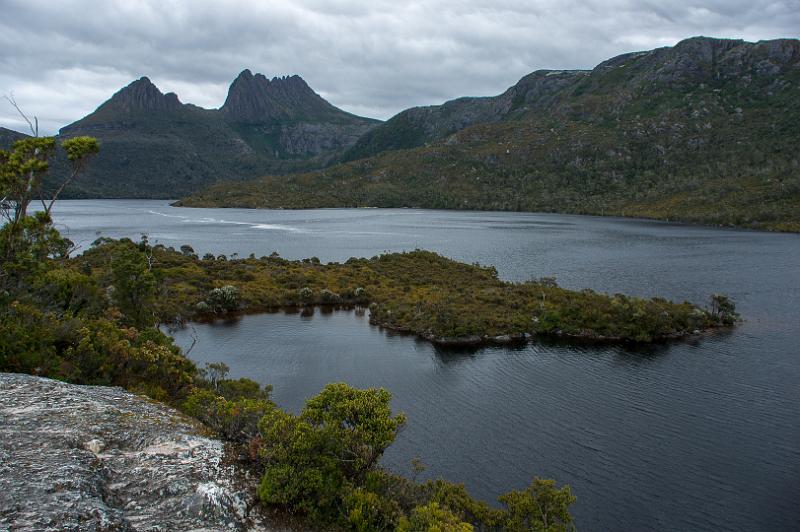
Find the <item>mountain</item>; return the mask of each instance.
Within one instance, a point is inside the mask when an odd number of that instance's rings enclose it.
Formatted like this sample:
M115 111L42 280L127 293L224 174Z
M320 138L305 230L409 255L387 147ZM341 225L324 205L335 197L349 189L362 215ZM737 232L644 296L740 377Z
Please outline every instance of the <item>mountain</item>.
M588 71L536 71L497 97L459 99L437 106L409 109L369 131L341 157L347 162L321 170L290 177L268 176L252 182L212 187L179 203L188 206L234 206L284 208L376 206L539 211L634 216L782 230L800 230L800 73L800 42L796 38L756 42L696 37L669 47L617 56Z
M276 159L294 159L315 158L317 166L326 164L355 143L360 136L380 122L359 117L336 108L312 90L303 79L298 76L268 79L261 74L253 74L245 69L232 84L225 102L220 111L226 121L253 147L274 154Z
M27 137L28 135L9 129L0 126L0 149L9 149L13 144L16 141Z
M561 90L571 85L587 72L573 69L573 71L541 71L530 74L498 96L490 97L463 97L438 105L412 108L401 112L383 124L365 133L341 158L344 162L372 156L387 150L406 149L424 145L443 138L472 125L484 123L493 123L520 117L529 109L545 109Z
M142 77L119 91L89 115L61 129L59 136L65 138L82 135L96 136L101 142L101 151L81 177L66 192L65 197L121 197L170 198L189 193L220 180L244 180L268 173L278 174L321 167L338 157L357 140L360 135L377 125L378 121L356 116L337 109L317 94L298 76L268 79L245 69L232 83L225 104L216 111L182 103L174 93L163 94L147 77ZM54 178L59 180L66 169L65 161L54 166Z

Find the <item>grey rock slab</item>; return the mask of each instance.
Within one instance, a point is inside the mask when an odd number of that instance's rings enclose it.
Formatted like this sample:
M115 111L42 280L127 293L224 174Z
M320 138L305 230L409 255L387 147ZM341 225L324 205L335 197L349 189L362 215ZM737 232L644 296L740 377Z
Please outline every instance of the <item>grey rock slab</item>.
M266 529L253 508L250 493L232 462L226 459L226 448L223 442L203 435L201 426L171 408L118 388L74 385L27 375L0 373L0 530L29 531L67 530L96 531L261 530Z

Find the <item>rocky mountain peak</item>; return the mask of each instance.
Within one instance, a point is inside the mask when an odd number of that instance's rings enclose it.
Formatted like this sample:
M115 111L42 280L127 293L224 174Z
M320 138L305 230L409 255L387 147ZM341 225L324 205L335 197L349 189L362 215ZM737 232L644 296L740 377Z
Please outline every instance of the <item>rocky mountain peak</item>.
M754 76L771 81L779 74L788 72L800 65L800 41L793 39L781 39L752 43L737 39L726 39L697 36L680 41L675 46L660 48L651 51L627 53L600 63L592 72L593 77L598 78L615 71L621 74L623 69L630 73L625 85L629 88L638 85L670 87L681 90L703 83L719 83L725 80L744 80Z
M726 39L697 36L685 39L677 43L672 49L675 54L693 57L699 61L712 62L720 55L744 43L742 39Z
M114 94L110 100L103 105L108 105L118 112L139 112L143 111L158 112L179 109L182 105L175 93L162 93L151 81L148 77L143 76Z
M347 115L331 105L309 87L307 83L298 75L268 78L260 73L253 74L249 69L245 69L236 78L231 85L225 102L221 109L228 119L240 122L253 123L266 123L284 120L307 120L328 119L334 115Z

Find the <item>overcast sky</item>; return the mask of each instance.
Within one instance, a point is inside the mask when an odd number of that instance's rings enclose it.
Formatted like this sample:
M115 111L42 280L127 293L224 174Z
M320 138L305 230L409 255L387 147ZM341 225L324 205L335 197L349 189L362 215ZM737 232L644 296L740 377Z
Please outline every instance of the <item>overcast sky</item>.
M39 116L44 133L51 133L92 111L118 89L145 74L164 92L175 91L182 101L210 108L220 107L232 80L244 67L271 77L297 73L332 104L354 113L384 119L410 106L439 103L462 95L496 95L532 70L588 68L619 53L670 45L688 36L703 35L754 40L797 36L800 31L800 0L526 0L429 0L424 2L397 0L271 0L257 1L151 0L103 1L0 0L0 94L12 93L27 112ZM11 106L0 101L0 126L24 130Z

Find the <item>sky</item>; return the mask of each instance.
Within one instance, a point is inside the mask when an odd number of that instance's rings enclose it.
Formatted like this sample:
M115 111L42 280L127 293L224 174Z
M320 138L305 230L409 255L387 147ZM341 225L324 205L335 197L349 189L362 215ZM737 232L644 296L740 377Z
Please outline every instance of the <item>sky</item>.
M297 74L332 104L356 114L385 119L410 106L437 104L456 97L499 94L524 75L538 69L585 69L621 53L672 45L685 38L698 35L755 40L800 36L800 0L508 0L366 0L212 0L0 0L0 95L12 95L27 114L39 117L42 134L49 134L91 112L115 92L140 76L147 76L164 92L176 92L181 101L215 109L223 104L230 83L245 67L270 77ZM6 100L0 100L0 126L23 131L27 128Z

